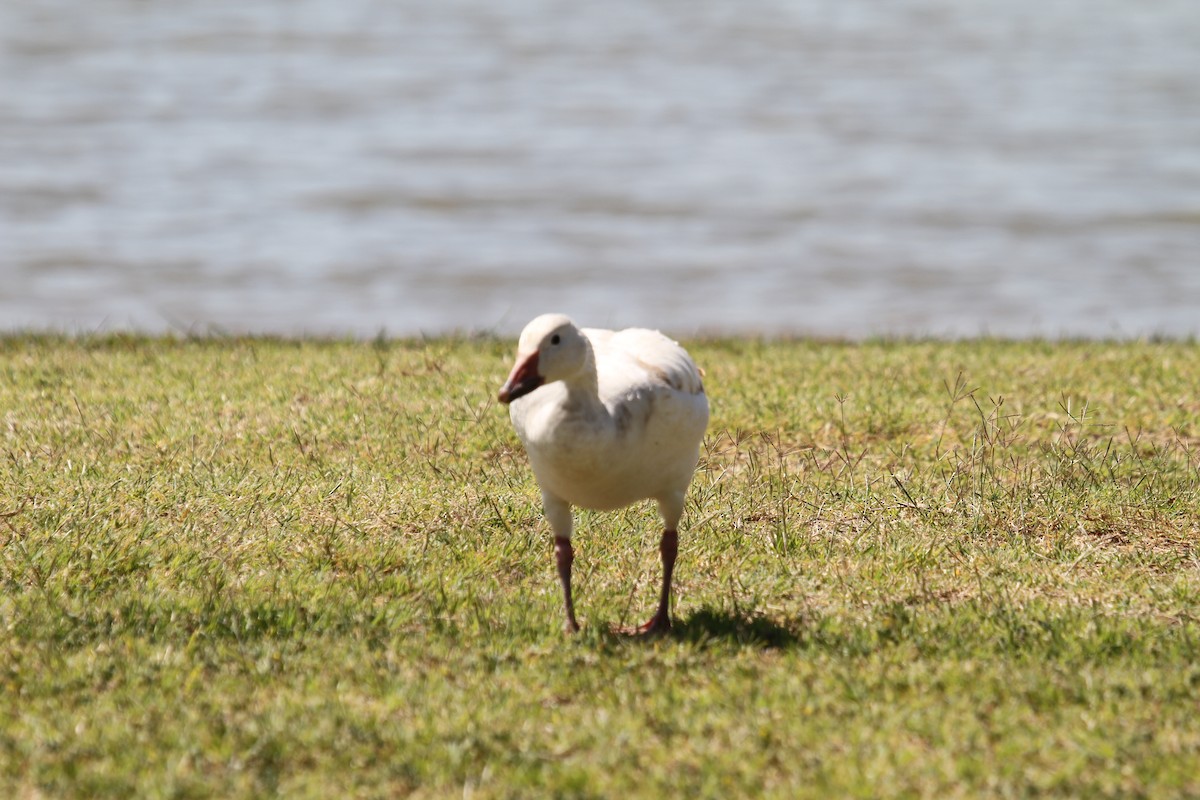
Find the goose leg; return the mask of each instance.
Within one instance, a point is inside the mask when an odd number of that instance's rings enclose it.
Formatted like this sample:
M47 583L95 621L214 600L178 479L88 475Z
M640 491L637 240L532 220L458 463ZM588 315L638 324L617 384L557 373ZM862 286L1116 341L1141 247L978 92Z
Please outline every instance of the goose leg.
M564 630L568 633L578 632L580 628L576 620L573 606L571 584L571 574L574 555L570 538L564 537L555 537L555 550L558 572L563 591L565 614Z
M572 598L571 577L574 555L571 539L573 521L569 504L556 496L543 490L543 505L554 535L556 560L558 573L563 592L565 613L564 630L568 633L574 633L581 630L575 616Z
M669 610L670 596L674 567L677 555L678 543L677 530L665 530L660 540L660 550L663 566L663 580L661 590L659 606L654 616L647 622L639 627L637 631L643 634L656 634L671 630L671 622Z

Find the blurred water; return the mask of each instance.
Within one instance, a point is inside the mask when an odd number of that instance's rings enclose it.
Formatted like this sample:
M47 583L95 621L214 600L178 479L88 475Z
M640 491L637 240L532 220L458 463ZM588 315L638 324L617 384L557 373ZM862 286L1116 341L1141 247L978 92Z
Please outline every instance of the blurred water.
M649 324L681 335L702 330L821 334L1187 335L1200 332L1200 13L1194 0L902 0L888 3L764 0L450 1L332 0L4 0L0 13L0 327L400 334L458 329L512 332L541 310L565 310L589 325Z

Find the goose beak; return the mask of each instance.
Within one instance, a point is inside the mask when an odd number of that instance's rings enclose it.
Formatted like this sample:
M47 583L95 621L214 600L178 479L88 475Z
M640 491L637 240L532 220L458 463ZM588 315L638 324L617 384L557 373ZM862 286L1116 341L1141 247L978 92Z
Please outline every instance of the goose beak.
M498 396L499 402L507 404L535 390L544 383L544 378L538 373L538 353L534 352L533 354L517 362L505 383L499 391Z

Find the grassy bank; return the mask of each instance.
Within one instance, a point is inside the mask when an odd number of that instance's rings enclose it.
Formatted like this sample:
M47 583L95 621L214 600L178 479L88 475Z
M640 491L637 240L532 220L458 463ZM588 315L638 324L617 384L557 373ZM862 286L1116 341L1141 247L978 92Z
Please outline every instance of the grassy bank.
M5 337L0 352L0 797L45 797L632 796L935 797L1015 796L1162 797L1200 794L1200 347L1182 343L767 343L733 340L688 343L706 373L714 414L682 531L673 636L649 643L615 638L608 624L639 622L652 610L658 577L656 514L650 505L612 514L581 514L577 536L576 600L584 632L565 640L549 538L531 474L494 392L510 365L511 342L452 340L375 343Z

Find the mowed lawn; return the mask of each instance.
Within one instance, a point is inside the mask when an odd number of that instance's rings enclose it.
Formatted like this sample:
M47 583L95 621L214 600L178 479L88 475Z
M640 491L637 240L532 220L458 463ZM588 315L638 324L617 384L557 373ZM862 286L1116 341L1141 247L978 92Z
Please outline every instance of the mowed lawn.
M513 342L485 338L366 342L9 336L0 345L0 797L244 797L1147 797L1200 796L1200 347L1193 343L687 341L705 371L713 416L681 531L673 634L653 641L617 637L609 626L643 621L653 610L659 576L657 516L651 503L622 512L578 515L575 598L584 632L565 638L549 533L535 483L495 392L511 364Z

